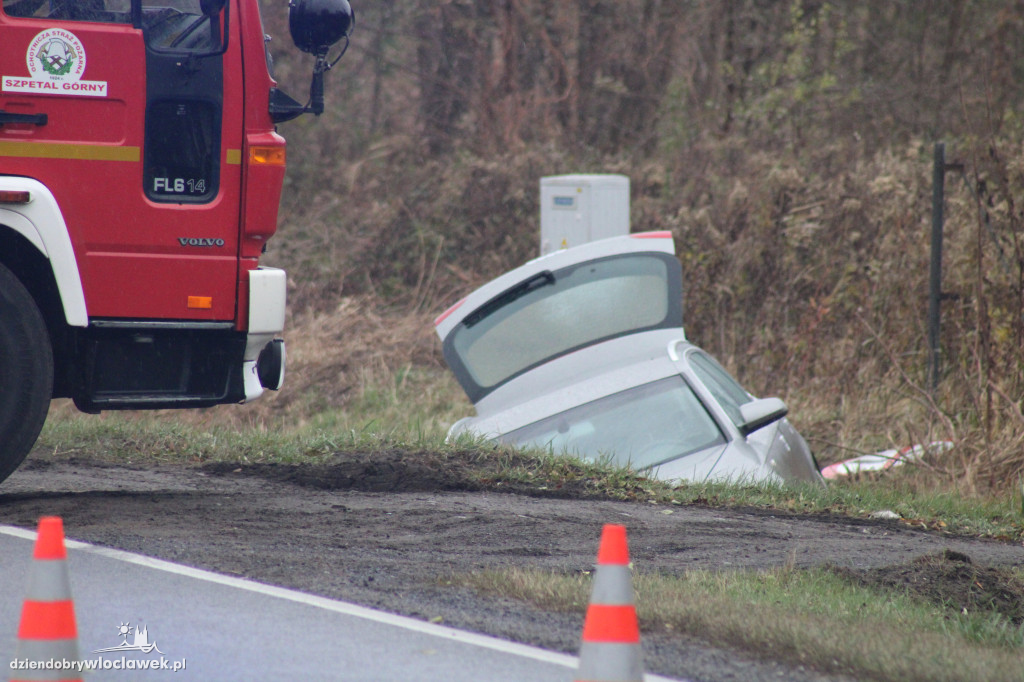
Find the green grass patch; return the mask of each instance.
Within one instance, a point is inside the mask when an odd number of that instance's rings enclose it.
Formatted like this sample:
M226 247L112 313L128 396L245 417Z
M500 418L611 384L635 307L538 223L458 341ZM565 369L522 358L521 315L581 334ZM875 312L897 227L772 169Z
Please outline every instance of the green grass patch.
M952 613L947 608L895 592L854 585L825 568L805 570L781 569L765 572L724 572L694 571L678 576L637 572L634 577L637 611L643 633L679 633L727 645L780 661L811 666L819 670L878 680L1020 680L1024 645L1024 626L1012 624L1007 618L990 612ZM454 577L453 582L484 592L527 601L545 609L584 613L589 595L591 577L517 568Z
M436 372L412 368L361 387L343 409L325 410L301 420L277 420L229 421L248 407L224 406L203 411L81 414L61 402L54 406L34 456L83 457L108 461L201 464L211 462L325 464L351 453L396 452L414 459L428 453L452 464L458 459L457 474L477 488L535 494L637 501L665 505L700 504L725 507L750 507L805 514L833 514L865 518L876 511L895 511L905 524L951 533L1011 540L1024 539L1024 508L1017 494L965 496L938 488L923 487L899 469L877 479L842 480L823 485L689 483L676 486L639 476L627 469L579 460L542 451L519 451L465 436L446 443L447 426L467 411L454 382L438 380Z
M421 450L425 448L444 450L449 448L441 435L427 433L397 434L392 430L379 430L372 421L355 428L328 430L305 428L291 432L250 428L237 430L221 426L198 428L194 425L152 416L127 418L111 415L105 419L74 417L49 420L40 437L34 456L50 456L59 458L82 457L111 462L170 464L198 464L221 461L249 463L314 464L341 453L391 449Z
M440 368L428 368L405 366L394 372L382 372L377 376L366 377L345 403L343 409L319 409L294 432L353 432L366 435L374 434L394 441L442 444L451 424L472 411L468 402L450 373Z

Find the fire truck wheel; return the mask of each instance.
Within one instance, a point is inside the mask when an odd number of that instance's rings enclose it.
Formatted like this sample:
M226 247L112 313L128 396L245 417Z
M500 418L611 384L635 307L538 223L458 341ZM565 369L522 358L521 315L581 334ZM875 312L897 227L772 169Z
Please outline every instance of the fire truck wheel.
M18 279L4 266L0 264L0 482L19 466L33 446L47 415L52 392L53 372L52 352L45 323L32 297Z

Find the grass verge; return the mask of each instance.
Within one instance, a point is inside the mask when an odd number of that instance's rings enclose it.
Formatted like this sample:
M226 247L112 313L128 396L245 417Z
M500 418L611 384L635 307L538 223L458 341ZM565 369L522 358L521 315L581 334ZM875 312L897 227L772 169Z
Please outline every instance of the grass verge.
M391 420L372 419L357 411L340 416L321 417L290 429L272 430L260 427L229 427L155 413L80 415L68 409L56 409L48 421L36 452L61 458L80 457L116 462L168 464L201 464L216 462L329 466L351 454L389 453L396 466L419 466L424 459L462 478L465 489L482 489L573 498L601 498L669 505L698 504L727 507L753 507L783 512L867 517L878 511L895 511L904 524L944 532L1009 540L1024 539L1024 511L1017 496L968 497L912 485L901 471L893 471L886 479L841 481L822 486L739 485L709 482L672 485L639 476L628 470L540 452L522 452L465 438L445 443L444 421L434 413L419 413L413 402L403 414L393 411ZM382 409L377 397L365 412Z
M638 616L643 633L683 634L731 646L780 661L811 666L822 671L849 674L862 679L891 680L1019 680L1024 649L1024 625L1015 625L1003 615L990 612L952 613L947 608L896 592L855 585L825 568L802 570L787 568L764 572L721 572L693 571L680 575L635 573L634 580ZM589 596L590 576L561 574L517 568L458 576L452 581L482 592L528 601L542 608L583 613Z

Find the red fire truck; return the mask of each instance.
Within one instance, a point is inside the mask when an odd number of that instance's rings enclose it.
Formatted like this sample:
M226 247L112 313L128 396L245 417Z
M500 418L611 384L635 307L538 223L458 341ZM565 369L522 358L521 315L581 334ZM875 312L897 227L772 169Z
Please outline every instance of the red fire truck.
M82 411L200 407L253 400L266 389L279 389L284 375L285 272L259 265L259 257L276 228L285 164L285 141L275 130L276 123L323 110L323 74L333 63L328 56L331 46L347 38L354 18L347 0L291 0L288 24L297 47L316 56L309 103L302 105L278 89L272 76L258 0L3 0L0 15L0 481L20 464L40 433L52 397L70 397Z

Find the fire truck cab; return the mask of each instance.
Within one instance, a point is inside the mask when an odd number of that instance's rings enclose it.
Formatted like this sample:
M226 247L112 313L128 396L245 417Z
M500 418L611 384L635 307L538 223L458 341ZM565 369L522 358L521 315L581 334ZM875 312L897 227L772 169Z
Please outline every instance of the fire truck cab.
M321 113L329 46L348 36L354 18L347 0L292 0L288 22L297 46L317 56L309 105L302 105L278 90L272 76L258 0L3 0L0 15L0 481L18 466L37 439L52 397L70 397L82 411L200 407L253 400L266 389L279 389L284 375L285 272L259 265L259 258L276 227L285 166L285 143L275 125L305 112Z

